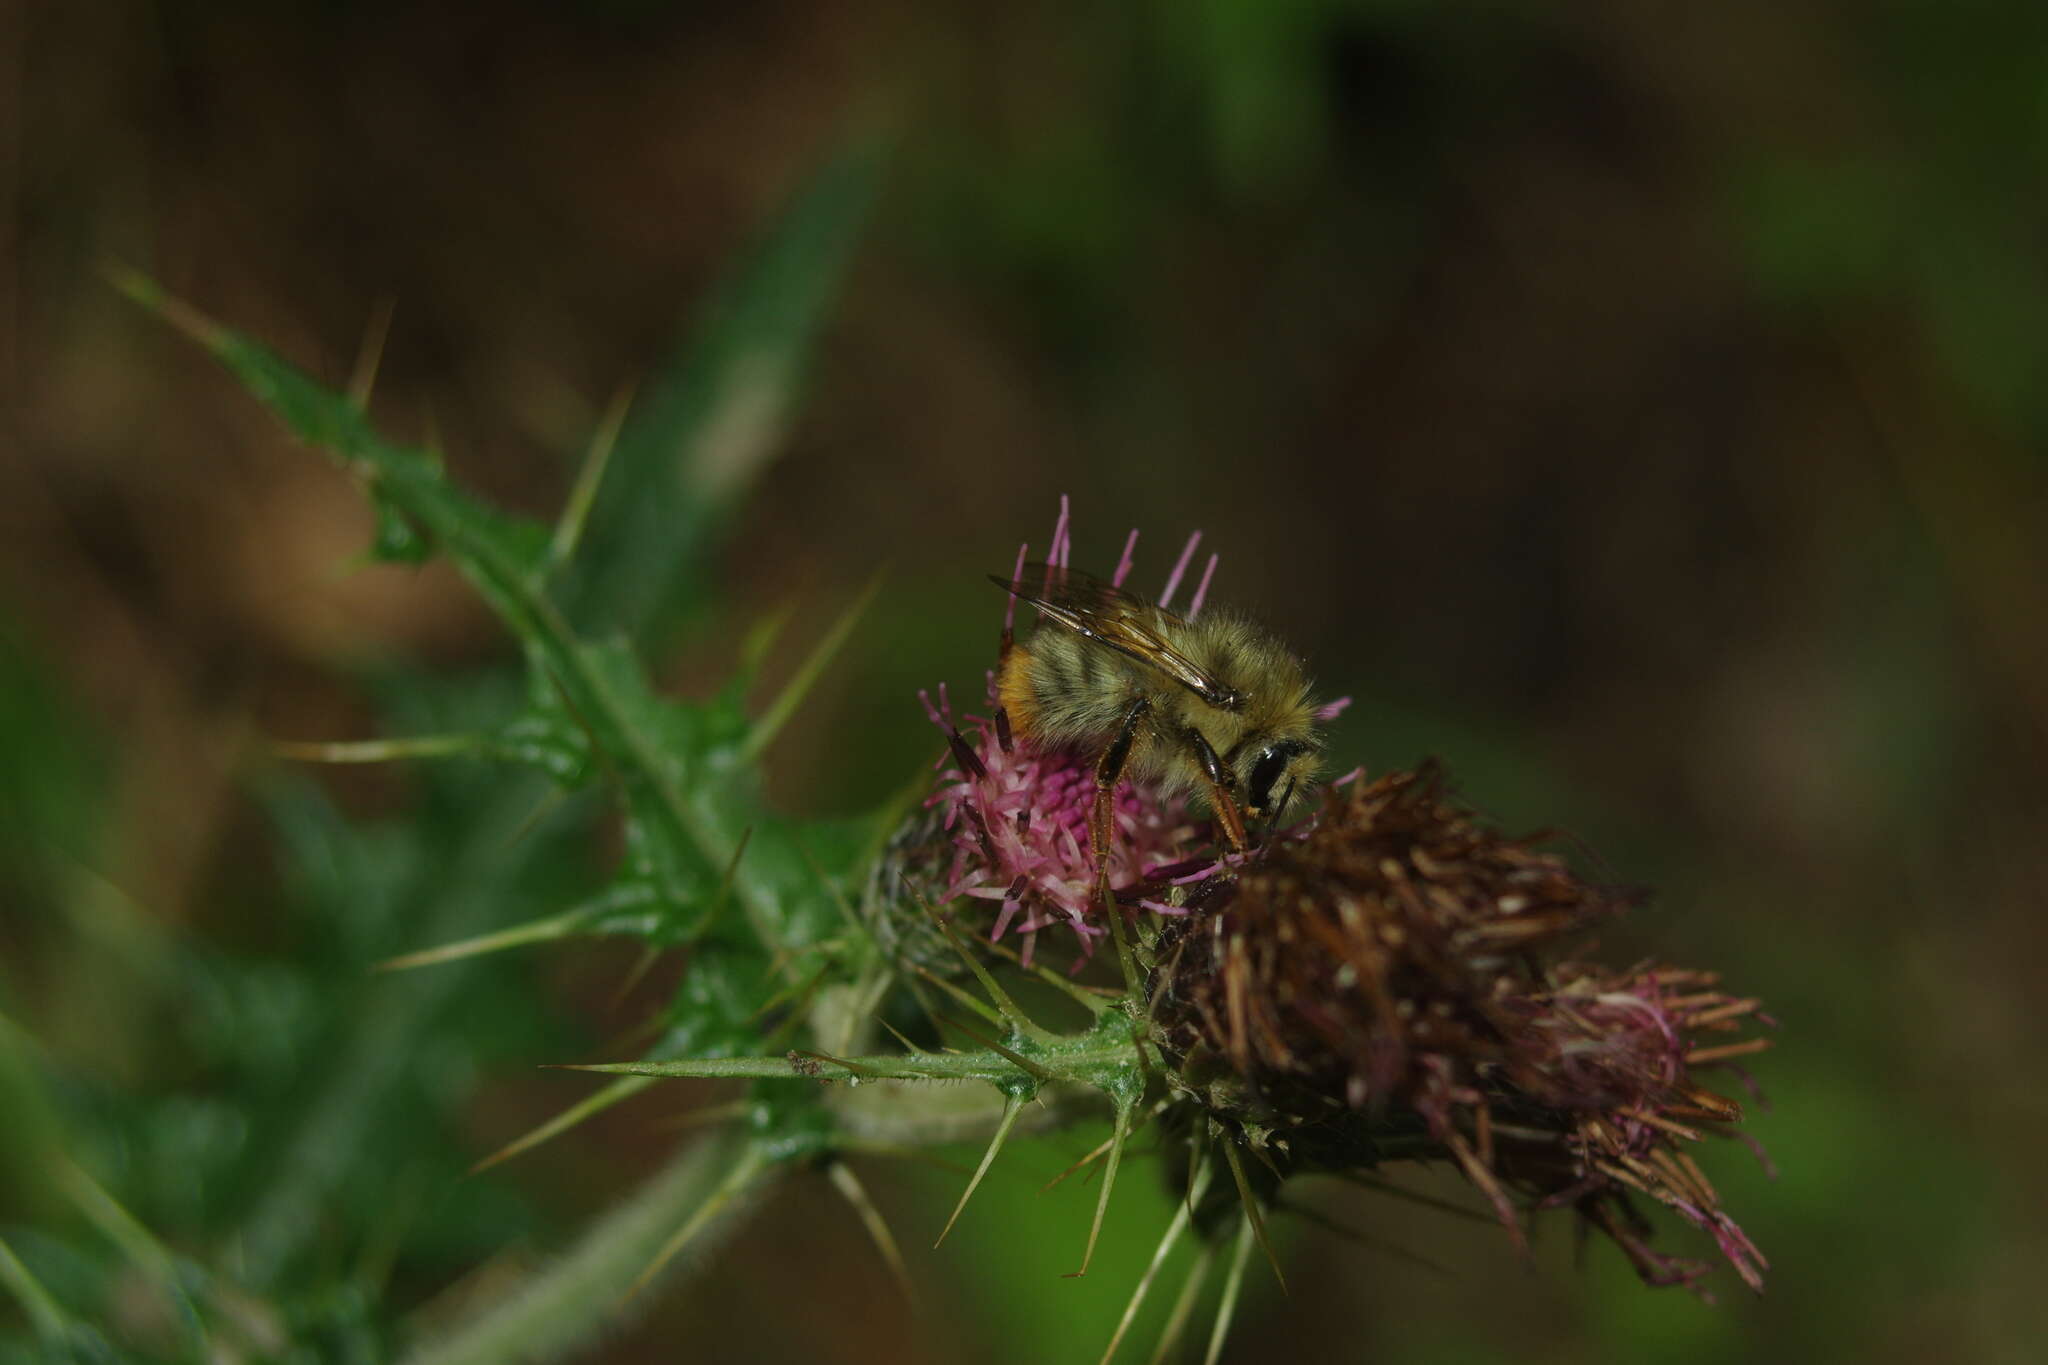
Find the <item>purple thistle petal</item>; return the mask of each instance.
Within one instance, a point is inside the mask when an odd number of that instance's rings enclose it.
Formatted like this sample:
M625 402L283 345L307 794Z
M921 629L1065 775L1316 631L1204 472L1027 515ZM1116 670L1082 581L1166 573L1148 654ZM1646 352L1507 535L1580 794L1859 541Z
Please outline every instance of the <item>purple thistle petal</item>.
M1748 1148L1768 1179L1775 1181L1779 1178L1778 1168L1769 1156L1761 1140L1751 1133L1737 1130L1729 1134Z
M1055 525L1048 557L1049 564L1062 568L1070 567L1071 535L1070 501L1066 494L1060 496L1060 512Z
M958 715L958 728L926 697L927 714L947 738L952 763L928 803L941 809L950 867L942 876L948 899L1001 903L992 917L995 936L1021 935L1027 953L1039 930L1063 924L1074 930L1083 955L1092 952L1101 927L1094 925L1096 869L1086 832L1095 791L1091 765L1084 756L1036 753L1020 741L1004 745L998 722L979 715ZM1113 891L1138 884L1147 868L1183 860L1196 832L1182 801L1164 799L1149 783L1125 782L1116 795L1109 877ZM1001 713L991 695L990 716Z
M1011 636L1014 628L1014 619L1018 598L1015 591L1022 586L1022 571L1027 559L1029 547L1026 542L1021 544L1017 554L1010 583L1012 590L1008 597L1004 619L1004 639L1008 640Z
M1006 897L1002 903L1002 909L991 930L989 936L991 942L1000 940L1017 914L1022 908L1022 901L1013 897Z
M1131 528L1122 555L1111 578L1111 586L1121 588L1124 582L1134 565L1134 549L1139 537L1138 528Z
M1203 533L1199 530L1192 533L1173 569L1164 590L1157 603L1161 608L1168 608L1201 540Z
M1196 589L1187 614L1189 621L1198 616L1204 602L1220 556L1212 553L1209 558L1203 575Z

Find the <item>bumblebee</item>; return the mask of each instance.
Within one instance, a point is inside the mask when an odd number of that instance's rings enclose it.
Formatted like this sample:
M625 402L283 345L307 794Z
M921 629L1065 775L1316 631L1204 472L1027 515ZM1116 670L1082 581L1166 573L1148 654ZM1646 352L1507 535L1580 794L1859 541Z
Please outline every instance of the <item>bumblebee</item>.
M1204 796L1233 852L1247 847L1247 821L1269 826L1312 787L1322 754L1319 714L1301 663L1284 645L1255 622L1223 611L1184 617L1112 584L1061 565L1032 564L1010 579L989 575L993 582L1038 609L1041 621L1027 640L1006 643L997 678L997 695L1011 730L1037 749L1097 754L1090 834L1097 865L1107 865L1115 787L1127 773L1155 780L1167 793Z

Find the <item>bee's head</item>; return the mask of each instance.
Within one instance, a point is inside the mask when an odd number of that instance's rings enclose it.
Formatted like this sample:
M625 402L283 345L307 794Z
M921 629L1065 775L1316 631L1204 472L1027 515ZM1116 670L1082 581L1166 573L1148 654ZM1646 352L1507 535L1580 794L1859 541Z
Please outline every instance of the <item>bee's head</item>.
M1236 766L1244 813L1248 821L1265 823L1277 820L1295 798L1306 795L1312 787L1320 758L1320 748L1310 740L1287 738L1247 748L1237 759Z

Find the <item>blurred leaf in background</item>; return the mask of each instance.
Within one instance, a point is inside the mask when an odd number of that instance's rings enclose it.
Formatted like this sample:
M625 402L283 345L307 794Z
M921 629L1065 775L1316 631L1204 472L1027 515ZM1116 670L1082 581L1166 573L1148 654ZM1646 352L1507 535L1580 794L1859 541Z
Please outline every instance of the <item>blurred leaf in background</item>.
M590 802L550 800L549 782L458 759L419 768L403 819L349 820L318 787L298 776L259 770L256 787L284 854L282 886L251 867L227 872L217 895L258 898L251 945L237 949L183 942L95 868L91 751L28 656L9 640L5 698L10 732L39 746L9 765L8 822L26 887L60 914L30 916L31 948L70 978L28 983L56 1000L88 1000L95 1025L126 1047L168 1024L123 1078L70 1073L10 1025L7 1075L16 1095L14 1215L90 1217L97 1197L186 1249L154 1270L172 1321L120 1323L116 1333L145 1356L173 1355L222 1333L235 1354L383 1358L396 1338L395 1317L448 1272L487 1262L538 1227L502 1181L467 1178L459 1118L485 1073L566 1049L561 1018L535 1009L533 975L497 958L392 975L376 968L400 952L529 921L588 895ZM652 876L656 896L692 895L700 912L718 868L678 866L690 819L642 755L656 741L665 765L702 768L749 733L732 704L675 710L629 689L644 682L566 634L546 598L546 533L463 500L424 455L381 445L351 408L267 355L165 302L304 437L353 462L411 543L443 548L522 631L539 667L526 685L496 671L441 681L395 670L367 680L392 736L474 736L505 760L528 755L572 785L597 766L624 778L632 875ZM633 570L587 573L580 596L592 616L639 621L692 583L718 508L772 452L773 429L736 430L785 405L877 168L867 147L832 163L730 288L606 475L648 491L599 501L593 527ZM118 1299L119 1244L57 1243L31 1224L10 1281L42 1337L86 1334L99 1306ZM57 1170L98 1170L108 1192L64 1200ZM563 742L535 744L553 726Z

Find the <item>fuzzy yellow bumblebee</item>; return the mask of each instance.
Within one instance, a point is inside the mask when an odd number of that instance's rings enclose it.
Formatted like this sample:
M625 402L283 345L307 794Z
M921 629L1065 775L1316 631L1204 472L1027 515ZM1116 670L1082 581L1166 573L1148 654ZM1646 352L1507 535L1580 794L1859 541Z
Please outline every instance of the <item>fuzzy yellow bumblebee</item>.
M1007 580L991 575L992 581L1039 609L1040 623L1029 639L1008 645L998 672L997 693L1011 730L1034 748L1098 753L1091 837L1099 864L1106 855L1114 789L1126 772L1158 781L1167 792L1205 796L1233 850L1246 847L1245 820L1270 824L1313 785L1322 750L1318 709L1300 661L1270 633L1242 616L1219 611L1189 619L1095 577L1062 566L1034 564Z

